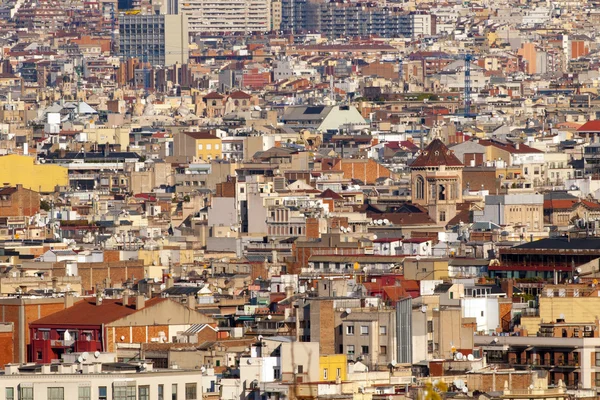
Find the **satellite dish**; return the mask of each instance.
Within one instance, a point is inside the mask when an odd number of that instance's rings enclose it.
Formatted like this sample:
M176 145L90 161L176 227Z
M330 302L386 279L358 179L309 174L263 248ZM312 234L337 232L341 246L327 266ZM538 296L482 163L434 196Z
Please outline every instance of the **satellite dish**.
M463 356L464 357L462 353L460 352L459 351L456 355L456 359L460 361L461 360L463 360Z
M120 338L121 341L124 341L125 340L125 336L122 335Z
M252 361L249 357L247 360L247 364L249 365L252 364Z
M83 360L87 360L89 356L89 353L87 352L83 352L81 356Z
M352 312L351 308L346 308L345 310L346 314L351 314L351 310Z
M534 389L534 385L532 383L529 387L530 390L533 390Z
M424 305L421 307L421 311L422 313L426 313L427 309L427 307L428 306Z
M579 275L582 271L583 270L579 267L578 268L577 266L576 271Z
M147 363L143 363L142 366L143 369L147 369L148 366Z
M565 315L561 313L559 316L559 318L564 320L565 319Z
M460 389L464 388L465 384L465 382L461 379L456 379L453 383L456 388Z
M200 368L201 372L205 372L206 371L206 367L203 366Z
M82 356L79 356L77 359L78 362L81 363L83 362L83 360Z
M474 357L473 354L469 354L468 356L467 354L467 360L470 361L474 361Z
M463 393L467 393L468 392L468 388L467 387L463 387L462 389Z
M268 315L266 318L269 320L273 319L272 318L272 315Z
M94 354L95 358L99 358L100 354L100 353L99 351L95 351Z
M389 221L390 222L388 219L384 219L383 222L385 225L389 225Z
M396 366L397 364L396 360L392 360L390 364L393 366Z
M260 335L258 337L258 341L262 341L263 337L264 336Z
M378 236L377 235L373 235L373 240L377 240L378 238Z

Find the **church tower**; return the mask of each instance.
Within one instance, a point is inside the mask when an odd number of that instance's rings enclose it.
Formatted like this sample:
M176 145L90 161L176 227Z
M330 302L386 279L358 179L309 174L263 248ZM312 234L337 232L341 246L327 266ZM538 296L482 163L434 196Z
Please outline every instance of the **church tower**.
M462 179L463 165L460 161L446 145L439 139L434 139L421 153L410 166L411 172L412 202L427 208L430 216L439 225L445 225L457 215L457 204L462 203Z

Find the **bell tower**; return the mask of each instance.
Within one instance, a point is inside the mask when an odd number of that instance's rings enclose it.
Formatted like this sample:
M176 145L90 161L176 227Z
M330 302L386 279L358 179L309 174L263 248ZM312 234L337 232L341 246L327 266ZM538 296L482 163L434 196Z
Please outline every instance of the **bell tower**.
M427 208L431 219L439 225L446 225L457 213L457 204L462 203L462 180L463 164L443 142L436 138L427 146L410 166L411 172L412 202L423 206Z

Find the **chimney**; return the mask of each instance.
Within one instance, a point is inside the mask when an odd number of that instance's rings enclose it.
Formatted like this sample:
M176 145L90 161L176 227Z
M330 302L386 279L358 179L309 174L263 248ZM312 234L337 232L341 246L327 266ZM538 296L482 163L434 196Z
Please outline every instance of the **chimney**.
M65 309L73 306L74 302L74 298L73 297L70 293L66 293L64 297L64 305Z
M129 305L129 294L127 290L124 290L123 292L122 301L122 305L126 307Z
M187 304L190 309L195 310L196 308L196 296L194 295L189 295L187 299Z
M518 141L515 145L516 150L519 150L520 148L520 144Z
M57 277L53 277L52 280L52 286L53 292L57 292L58 290L58 279Z
M102 304L102 293L98 292L96 295L96 306L101 306Z
M137 295L136 297L135 308L136 310L140 310L144 308L145 306L145 296L143 295Z
M166 280L166 289L168 289L172 287L173 287L174 284L173 279L172 277L168 277Z

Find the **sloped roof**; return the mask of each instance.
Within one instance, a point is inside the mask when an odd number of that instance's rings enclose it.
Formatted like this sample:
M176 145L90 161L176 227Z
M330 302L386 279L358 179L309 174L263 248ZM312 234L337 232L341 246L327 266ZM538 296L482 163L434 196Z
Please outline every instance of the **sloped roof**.
M464 166L449 148L439 139L434 139L421 153L411 165L411 167L416 167L439 166L443 165L448 166Z
M324 198L336 200L343 200L343 197L332 190L331 189L327 189L315 197L321 198Z
M32 322L32 325L100 325L110 323L123 318L136 312L135 304L124 306L121 299L104 299L101 305L96 305L96 299L85 299L74 304L73 306ZM145 308L151 307L168 299L160 298L153 298L145 302Z
M580 126L577 130L579 132L600 132L600 120L593 120L586 122L584 125Z

